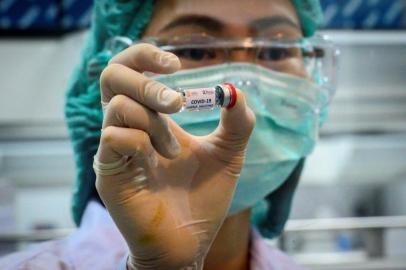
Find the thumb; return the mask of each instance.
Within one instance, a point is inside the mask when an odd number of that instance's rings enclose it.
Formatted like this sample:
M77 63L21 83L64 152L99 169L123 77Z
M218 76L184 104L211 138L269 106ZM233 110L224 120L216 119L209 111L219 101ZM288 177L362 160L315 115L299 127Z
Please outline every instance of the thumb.
M251 109L247 105L245 97L242 91L236 88L237 95L237 99L235 105L231 108L224 108L222 109L220 122L218 128L214 131L213 135L216 137L216 141L220 143L225 147L236 151L240 150L244 150L247 144L249 138L255 125L255 115Z

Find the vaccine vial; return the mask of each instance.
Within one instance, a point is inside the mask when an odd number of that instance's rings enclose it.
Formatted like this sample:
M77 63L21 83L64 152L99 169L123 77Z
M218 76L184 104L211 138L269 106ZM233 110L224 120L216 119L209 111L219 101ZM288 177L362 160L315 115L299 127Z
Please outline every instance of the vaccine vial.
M212 87L203 88L185 89L181 88L177 90L181 95L183 100L183 105L180 111L192 111L211 110L218 107L231 108L235 105L237 98L237 93L235 87L230 83L225 83Z

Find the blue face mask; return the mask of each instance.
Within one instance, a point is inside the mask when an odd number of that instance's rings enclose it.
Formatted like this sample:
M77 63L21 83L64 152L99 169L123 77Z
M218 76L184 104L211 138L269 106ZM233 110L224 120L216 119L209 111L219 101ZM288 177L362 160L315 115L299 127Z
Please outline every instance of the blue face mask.
M313 149L318 137L318 130L320 123L321 108L325 108L328 101L328 92L318 87L310 81L302 78L273 71L253 64L241 63L229 63L219 65L181 71L170 75L160 75L154 78L159 81L174 89L185 88L214 86L224 82L230 82L244 92L249 106L255 112L257 121L249 142L245 161L229 213L231 215L247 208L252 207L268 194L278 188L289 176L302 158L310 154ZM180 126L193 135L206 135L213 131L218 125L220 114L219 110L212 111L182 112L171 116Z

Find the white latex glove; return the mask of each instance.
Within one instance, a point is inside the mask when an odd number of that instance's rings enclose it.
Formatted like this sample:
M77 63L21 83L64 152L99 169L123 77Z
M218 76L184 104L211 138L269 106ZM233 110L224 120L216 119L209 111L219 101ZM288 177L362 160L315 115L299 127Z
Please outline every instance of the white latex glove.
M179 111L182 101L178 93L142 74L145 70L161 74L174 72L180 69L180 61L175 55L162 51L152 45L140 44L131 47L114 57L101 75L102 102L105 106L103 129L100 145L95 160L96 186L101 198L129 246L130 254L127 267L139 270L148 269L201 269L206 255L228 211L244 160L247 143L255 123L255 116L247 106L242 91L237 91L237 103L232 109L222 109L220 125L212 134L202 137L193 136L185 131L166 115Z

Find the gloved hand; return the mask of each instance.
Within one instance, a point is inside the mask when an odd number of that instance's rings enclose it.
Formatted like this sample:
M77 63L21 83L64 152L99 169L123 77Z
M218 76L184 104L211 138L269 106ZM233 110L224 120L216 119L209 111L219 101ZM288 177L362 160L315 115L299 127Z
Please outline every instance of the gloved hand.
M131 47L114 57L101 75L102 104L104 104L104 118L102 135L94 166L97 177L96 186L100 196L117 226L127 242L130 252L128 267L139 270L148 269L201 269L205 257L227 213L244 160L247 143L255 123L255 115L247 106L242 92L237 89L237 104L231 109L222 109L220 124L213 133L202 137L193 136L185 131L166 115L178 112L182 101L178 93L142 74L146 71L162 74L173 73L181 68L180 60L174 55L147 44L140 44Z

